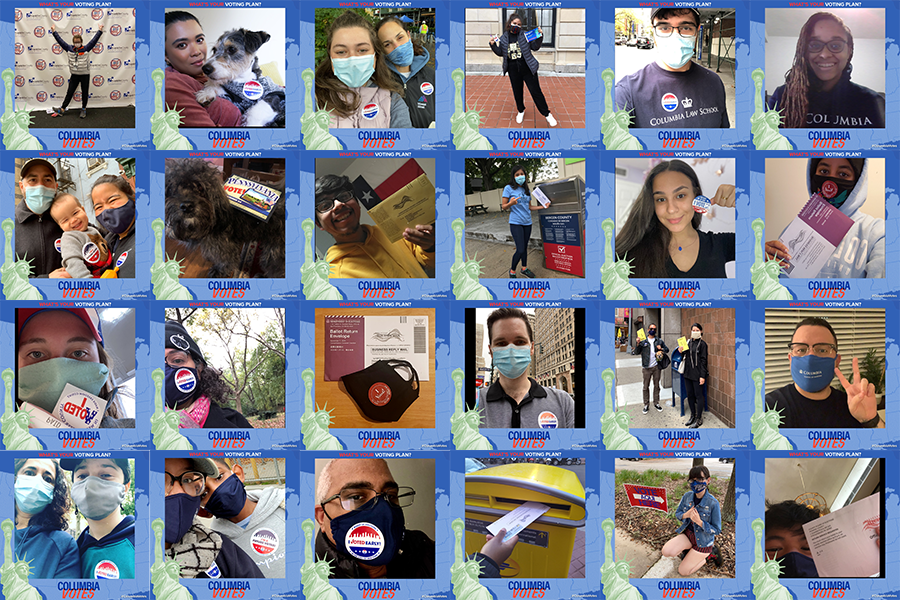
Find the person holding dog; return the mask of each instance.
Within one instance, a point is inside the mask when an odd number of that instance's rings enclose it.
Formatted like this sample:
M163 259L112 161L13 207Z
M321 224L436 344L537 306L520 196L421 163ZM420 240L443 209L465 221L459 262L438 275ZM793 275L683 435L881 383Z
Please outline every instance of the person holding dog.
M385 49L368 20L359 14L348 10L334 21L329 31L326 45L328 52L316 69L315 78L315 93L318 110L326 110L331 113L330 128L409 128L413 126L404 96L404 88L394 77L388 65Z
M51 25L51 33L59 45L67 54L70 73L70 78L66 95L63 104L58 108L53 108L52 117L58 117L63 115L74 95L76 89L80 84L82 106L79 118L86 119L86 108L89 97L90 69L90 54L103 32L103 25L99 26L97 33L87 45L83 45L83 36L79 33L73 34L73 45L67 44L56 31L55 26Z
M414 128L426 128L433 127L435 123L435 69L429 65L430 57L428 50L417 41L412 40L400 20L391 16L381 20L375 29L386 56L386 61L398 82L402 84L405 92L404 98L409 111L412 124ZM423 26L427 28L423 21Z
M218 97L205 107L196 100L196 93L204 88L207 78L201 70L207 58L207 48L206 39L200 22L193 14L181 10L165 12L165 59L167 67L165 71L165 82L166 104L169 109L178 110L182 116L181 127L212 128L224 127L231 128L241 126L242 114L239 108L226 98Z
M91 190L91 194L96 220L109 232L105 239L111 255L110 268L116 269L118 278L135 278L135 243L136 203L134 190L124 177L112 175L103 175L95 181Z
M72 278L86 278L97 277L112 264L112 258L105 241L97 229L90 225L85 210L77 198L70 194L62 193L53 200L49 210L51 216L63 231L60 241L59 249L62 256L63 266Z

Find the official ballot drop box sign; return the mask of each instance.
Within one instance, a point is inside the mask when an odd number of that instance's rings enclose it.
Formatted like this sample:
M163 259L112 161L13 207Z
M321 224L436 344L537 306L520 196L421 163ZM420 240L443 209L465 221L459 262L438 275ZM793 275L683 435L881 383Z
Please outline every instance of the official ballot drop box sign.
M568 178L544 183L537 186L551 201L550 206L539 211L541 235L544 258L544 266L549 269L584 278L584 232L585 228L584 205L585 184L579 175Z
M509 558L501 567L501 577L532 578L564 578L568 576L577 528L582 527L586 519L584 486L573 472L559 467L534 463L514 463L488 468L468 473L465 477L465 546L467 555L478 552L486 542L487 526L526 502L533 501L548 505L550 509L518 534L519 540Z

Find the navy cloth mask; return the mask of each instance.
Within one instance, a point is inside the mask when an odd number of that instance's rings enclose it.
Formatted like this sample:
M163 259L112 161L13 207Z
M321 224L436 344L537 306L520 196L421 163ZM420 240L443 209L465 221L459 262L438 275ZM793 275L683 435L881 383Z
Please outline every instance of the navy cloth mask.
M519 34L520 30L520 26L514 25L509 27L509 33L515 36Z
M165 496L165 543L174 544L180 541L192 524L201 502L201 496L194 497L184 493Z
M402 509L392 504L382 497L375 497L360 508L342 515L331 520L331 531L336 545L341 552L369 565L376 566L388 564L393 560L399 549L403 536L405 521Z
M199 387L199 376L197 370L192 368L182 366L177 368L165 365L165 383L166 404L170 409L174 409L178 406L196 397Z
M697 494L707 489L708 485L706 482L692 481L691 480L690 485L691 490L696 494Z
M813 174L811 180L813 186L828 203L838 208L844 203L855 186L856 181L849 181L842 179ZM837 188L837 192L830 197L826 197L826 190L822 189L827 180L835 184Z
M106 209L96 217L97 221L109 231L116 234L121 234L128 230L135 218L135 201L128 200L123 206L115 208L110 208Z
M210 513L217 517L229 519L239 514L243 508L245 504L247 496L243 482L234 473L226 479L214 490L206 504L205 509Z
M781 577L788 578L818 578L819 576L813 559L799 552L790 552L783 557L780 561L782 569Z
M825 358L810 354L805 357L791 357L791 372L793 380L803 391L813 393L818 392L826 388L834 378L835 357Z

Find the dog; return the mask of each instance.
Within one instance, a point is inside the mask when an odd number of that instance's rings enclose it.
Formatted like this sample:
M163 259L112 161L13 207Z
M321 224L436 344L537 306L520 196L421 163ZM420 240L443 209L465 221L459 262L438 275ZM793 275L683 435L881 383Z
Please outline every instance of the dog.
M197 247L204 258L212 263L208 278L229 278L239 269L244 246L255 241L261 249L261 265L267 278L285 278L285 216L284 181L268 185L282 192L282 198L275 205L267 221L263 221L232 206L224 190L221 173L211 164L200 158L166 159L165 176L165 217L167 236L182 242L192 249Z
M236 29L223 33L213 47L210 57L202 67L202 71L208 78L204 88L197 92L196 97L199 104L206 105L218 97L225 97L239 107L242 113L242 125L248 127L262 127L285 128L285 91L268 77L262 76L256 52L271 37L267 32Z

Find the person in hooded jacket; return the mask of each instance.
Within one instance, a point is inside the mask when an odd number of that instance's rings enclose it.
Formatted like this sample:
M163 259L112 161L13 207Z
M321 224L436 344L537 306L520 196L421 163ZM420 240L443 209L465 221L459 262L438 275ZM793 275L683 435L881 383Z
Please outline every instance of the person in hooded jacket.
M286 552L285 523L285 489L281 486L266 486L263 490L247 491L244 486L244 469L236 462L230 465L222 458L212 458L218 470L218 477L206 477L207 494L203 503L204 510L214 516L210 528L231 540L254 560L266 578L284 578L286 574L285 564Z
M398 81L402 84L405 92L404 98L408 108L413 128L426 128L433 127L435 123L435 69L428 65L431 56L428 50L416 41L411 39L402 22L395 17L386 17L380 21L376 28L377 35L385 53L386 62Z
M810 195L816 191L828 202L854 221L837 248L815 278L885 278L885 221L862 212L863 207L867 199L869 159L827 157L809 159L807 185ZM791 257L789 248L779 240L766 241L765 248L768 260L790 261Z
M233 388L224 378L221 372L208 364L199 347L181 323L174 321L166 321L165 330L165 387L166 405L169 410L177 410L180 414L180 428L205 428L209 429L242 428L251 429L252 425L241 413L225 405L233 393Z
M77 89L80 84L82 105L80 116L83 120L86 116L86 108L90 94L89 93L91 53L103 32L103 25L99 25L97 32L88 44L84 45L81 33L73 33L73 45L67 44L56 31L55 26L51 26L51 33L59 45L67 54L70 73L70 78L66 95L63 104L58 108L53 108L52 117L62 116L65 112Z

